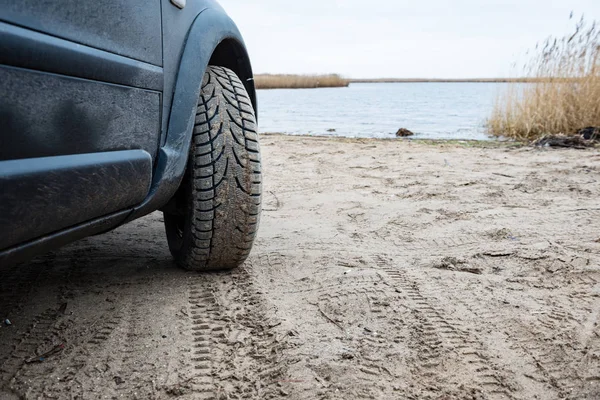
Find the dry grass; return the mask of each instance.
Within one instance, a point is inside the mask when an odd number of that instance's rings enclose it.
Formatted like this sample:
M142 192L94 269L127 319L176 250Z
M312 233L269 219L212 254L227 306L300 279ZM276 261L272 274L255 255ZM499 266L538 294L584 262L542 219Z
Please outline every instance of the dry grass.
M309 88L342 87L347 87L349 84L349 80L343 78L339 75L335 74L323 75L285 75L259 74L254 77L255 84L257 89L273 89L286 88L290 89Z
M520 140L534 140L546 134L572 134L587 126L600 126L600 32L595 22L590 25L583 18L577 23L573 34L560 38L549 37L542 45L537 47L533 58L526 66L527 76L537 80L527 84L512 83L506 92L499 96L491 116L487 124L489 132L494 135L510 137Z

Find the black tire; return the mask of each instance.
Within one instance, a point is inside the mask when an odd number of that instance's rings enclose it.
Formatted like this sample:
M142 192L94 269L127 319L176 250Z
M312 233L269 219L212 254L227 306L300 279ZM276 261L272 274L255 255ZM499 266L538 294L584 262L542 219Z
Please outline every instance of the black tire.
M260 152L254 109L243 85L234 72L224 67L209 66L204 76L199 100L186 172L180 187L169 207L164 212L165 226L170 250L179 266L189 270L209 270L232 269L243 263L249 255L258 227L261 209L262 182Z

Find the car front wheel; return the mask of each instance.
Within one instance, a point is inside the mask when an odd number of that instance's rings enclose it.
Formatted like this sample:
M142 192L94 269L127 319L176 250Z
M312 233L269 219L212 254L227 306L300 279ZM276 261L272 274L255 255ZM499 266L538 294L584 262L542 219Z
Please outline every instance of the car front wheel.
M170 251L179 265L188 270L214 270L235 268L244 262L250 253L257 231L260 218L262 183L260 151L254 109L245 88L235 73L224 67L209 66L203 80L195 122L186 173L176 195L163 214Z

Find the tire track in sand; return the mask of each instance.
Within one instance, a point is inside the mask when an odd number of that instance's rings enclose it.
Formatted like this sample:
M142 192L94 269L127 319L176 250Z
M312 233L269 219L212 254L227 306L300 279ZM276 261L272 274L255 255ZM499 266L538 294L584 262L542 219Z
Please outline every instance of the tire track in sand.
M495 364L483 343L462 326L460 322L452 318L443 311L436 301L423 294L418 281L401 269L390 266L390 261L382 257L376 257L375 262L390 278L396 289L403 296L404 305L412 310L413 320L411 340L418 351L412 361L414 365L414 375L424 377L433 395L442 388L455 388L473 394L478 392L490 399L513 399L518 386L502 371Z
M56 309L48 309L43 312L34 318L34 322L30 325L23 335L21 340L16 344L11 352L8 356L0 365L0 385L4 386L9 384L27 363L27 360L32 359L38 352L37 350L42 346L45 341L53 332L58 313Z
M189 316L192 341L191 355L189 360L190 374L185 386L194 399L232 398L247 399L280 399L285 392L286 367L280 355L286 343L271 330L278 322L269 318L267 306L262 295L252 284L252 279L247 270L248 266L243 266L231 272L190 276L189 282Z
M325 318L329 318L341 328L347 336L343 340L351 351L344 356L353 358L351 364L355 371L353 375L365 385L363 390L376 387L381 380L392 381L396 374L385 365L384 355L393 352L394 346L385 329L388 322L388 314L392 302L391 295L383 283L381 276L374 274L365 274L361 275L346 275L333 281L325 282L318 290L317 304L319 311Z
M19 326L26 327L23 332L11 332L5 335L5 342L0 353L0 388L8 386L26 365L26 361L39 353L48 337L56 333L55 324L59 316L58 310L45 304L39 309L38 313L31 316L24 315L21 311L31 295L47 278L51 272L51 262L43 260L25 265L19 265L0 270L0 323L4 325L5 319L12 319L12 325L6 329L18 330ZM55 257L52 253L46 257L51 260Z
M538 395L544 398L594 398L600 396L600 368L595 367L600 356L600 331L597 324L600 307L598 296L600 288L593 277L567 274L568 278L556 274L531 280L510 278L510 291L527 289L530 294L517 301L505 301L511 294L502 286L495 286L493 293L472 293L468 286L455 280L438 280L434 286L429 285L428 293L440 303L452 302L454 307L459 309L463 318L478 321L488 334L480 336L480 340L489 347L494 347L501 356L496 362L502 363L506 370L512 370L514 379L530 391L525 393L526 398ZM541 293L553 293L559 284L567 294L555 294L549 302ZM578 342L572 339L579 337Z

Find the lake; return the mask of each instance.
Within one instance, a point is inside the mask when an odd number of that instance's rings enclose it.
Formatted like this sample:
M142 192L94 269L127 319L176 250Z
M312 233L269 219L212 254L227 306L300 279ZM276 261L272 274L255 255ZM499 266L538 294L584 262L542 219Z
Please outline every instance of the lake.
M485 132L484 123L489 116L498 94L507 87L506 83L426 83L355 83L346 88L258 90L258 101L259 127L261 132L356 137L394 138L398 128L406 128L415 133L415 138L436 139L467 139L492 140Z

